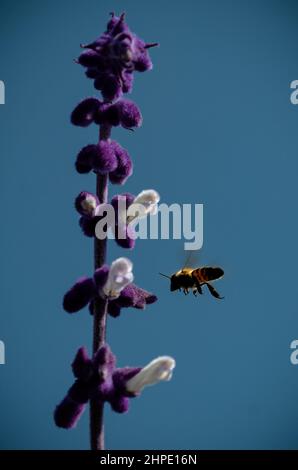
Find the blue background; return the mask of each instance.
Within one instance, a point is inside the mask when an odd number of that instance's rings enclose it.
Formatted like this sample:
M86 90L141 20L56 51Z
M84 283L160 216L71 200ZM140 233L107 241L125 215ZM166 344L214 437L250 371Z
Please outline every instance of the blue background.
M225 270L225 278L216 285L226 299L220 303L207 294L199 299L169 292L168 281L158 276L158 271L173 273L184 262L183 241L139 241L131 254L137 283L159 295L159 302L144 311L126 310L118 320L108 319L108 340L118 358L119 366L144 364L157 355L170 354L178 361L172 382L146 389L140 398L132 402L128 415L115 415L106 407L106 440L108 448L268 449L298 448L298 368L290 364L290 342L298 336L297 283L297 108L290 103L290 82L298 78L297 55L298 6L296 1L238 1L234 0L134 1L63 0L57 1L0 1L0 78L6 83L6 104L0 107L1 197L1 294L0 337L6 344L6 365L0 367L0 449L88 449L88 415L87 411L74 431L59 430L53 425L52 412L72 382L70 364L79 345L91 346L92 320L86 309L71 317L61 310L62 295L79 276L92 273L92 242L81 235L73 205L74 198L81 189L94 190L94 175L76 175L73 166L76 153L82 146L96 141L96 128L81 129L70 126L69 114L79 100L94 93L92 83L84 77L83 69L71 61L79 54L79 43L90 41L104 30L109 12L126 10L130 27L148 41L160 41L161 47L152 51L154 71L136 76L132 98L140 105L144 118L143 128L134 133L116 129L113 134L131 153L136 169L123 190L135 193L152 186L160 192L163 203L204 203L204 244L199 263L221 265ZM110 241L109 260L126 253ZM111 194L119 193L119 187L112 186Z

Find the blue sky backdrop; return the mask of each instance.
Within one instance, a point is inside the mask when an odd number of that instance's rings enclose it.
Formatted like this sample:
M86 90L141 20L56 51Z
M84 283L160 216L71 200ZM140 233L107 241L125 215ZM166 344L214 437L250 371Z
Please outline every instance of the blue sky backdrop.
M149 73L136 75L132 98L141 108L144 118L143 127L134 133L116 129L112 135L130 151L136 169L123 190L136 193L145 188L156 188L164 203L204 203L204 244L199 263L222 265L226 277L216 285L225 298L221 303L207 294L199 298L169 292L169 284L157 272L173 273L184 263L183 241L139 240L131 256L137 283L157 294L160 301L144 311L126 310L119 319L108 319L108 340L121 366L145 364L157 355L169 354L176 358L177 365L172 381L146 390L140 398L132 402L128 415L116 415L106 408L106 441L109 449L257 449L298 448L298 366L290 365L290 342L298 337L297 272L297 108L290 103L290 81L297 79L298 2L289 0L114 1L82 0L0 1L0 79L6 83L6 104L0 107L1 203L2 207L0 280L0 339L6 343L6 365L0 367L0 449L88 449L88 412L73 432L56 429L51 414L73 381L70 364L79 345L91 346L92 319L86 309L71 317L61 310L62 295L79 276L93 273L92 242L81 235L72 201L80 190L95 190L94 175L78 175L74 170L74 158L81 147L96 140L96 128L81 129L70 126L69 115L79 100L96 93L80 67L72 61L80 53L79 43L90 41L103 31L110 11L126 11L129 24L144 40L160 42L160 48L152 50L154 69ZM109 242L109 261L128 253ZM112 186L110 194L119 193L119 187Z

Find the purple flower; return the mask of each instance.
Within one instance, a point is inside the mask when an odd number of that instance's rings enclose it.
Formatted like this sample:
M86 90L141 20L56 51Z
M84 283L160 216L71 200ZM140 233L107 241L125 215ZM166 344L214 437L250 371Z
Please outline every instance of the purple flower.
M139 287L134 284L130 284L125 288L122 291L119 297L113 300L110 300L108 304L108 312L111 316L115 318L119 316L122 308L127 308L132 307L138 309L144 309L148 305L157 302L157 297L153 294Z
M82 174L85 173L89 173L93 168L93 157L97 149L97 146L93 144L89 144L81 149L77 156L76 162L75 165L77 171Z
M56 408L54 414L54 419L57 426L66 429L72 428L76 425L86 406L90 398L98 400L100 402L109 402L113 410L119 413L123 413L129 410L129 398L133 398L139 394L126 389L126 383L142 370L138 367L128 367L120 369L116 369L116 360L107 344L97 351L92 360L88 358L88 353L84 347L79 349L72 365L73 372L76 379L74 383L68 391L67 395Z
M101 217L95 216L91 218L89 217L81 216L79 220L79 224L81 228L84 235L90 238L94 237L95 235L95 230L97 222L101 219Z
M113 230L117 244L122 247L128 249L132 249L135 245L136 235L134 225L138 220L150 214L156 214L160 197L154 189L149 190L144 190L136 196L129 193L114 196L111 201L111 205L114 210L114 223L110 221L110 228ZM96 225L98 221L104 218L109 208L107 204L99 204L98 198L91 193L84 191L77 196L75 203L75 207L81 216L79 220L80 225L84 234L89 237L94 237Z
M137 105L133 101L126 99L120 99L115 103L111 104L103 103L101 102L94 114L94 122L100 125L102 124L116 127L120 125L124 128L131 129L136 127L137 128L142 125L142 116L140 111Z
M83 216L87 217L92 218L95 214L96 209L99 204L99 201L96 195L93 194L86 191L82 191L77 197L75 200L75 207L78 212Z
M95 172L102 174L106 174L113 171L117 169L118 163L117 158L115 154L114 147L110 141L100 141L96 147L96 151L93 156L93 168Z
M101 66L102 65L101 61L97 52L91 49L87 49L81 53L79 57L77 62L81 65L88 68L88 70L96 70L96 68Z
M119 258L112 263L110 268L105 265L95 271L93 278L84 277L79 279L64 296L63 303L63 307L67 313L74 313L89 305L89 309L91 314L93 313L93 301L99 297L108 299L108 312L111 316L116 317L120 315L121 309L131 307L139 309L144 309L146 305L151 304L157 301L157 297L153 294L133 284L132 265L130 261L125 258Z
M112 18L108 23L106 31L92 43L81 46L85 49L78 58L77 62L86 68L86 73L87 77L93 79L95 88L101 91L105 101L113 101L117 99L124 93L130 92L132 88L132 73L135 71L143 72L152 68L152 63L148 53L148 49L157 45L156 43L147 44L131 32L124 20L124 13L119 18L112 14Z
M134 76L132 72L128 71L127 71L122 74L122 87L123 93L130 93L132 90L133 86Z
M86 173L93 170L97 173L104 174L115 171L118 166L118 160L114 148L114 144L110 141L105 141L101 140L98 144L91 144L84 147L79 153L77 157L76 164L76 168L79 173Z
M84 277L80 277L74 285L65 295L63 301L63 308L69 313L74 313L88 305L90 301L96 294L94 283L92 278Z
M67 429L72 428L75 426L84 411L89 399L89 391L87 385L82 381L76 380L68 391L67 395L62 401L56 408L54 415L55 424L59 427Z
M157 384L162 381L167 381L171 379L173 370L175 367L175 360L169 356L162 356L155 359L144 367L132 367L116 368L116 359L111 351L110 347L106 344L97 351L92 359L89 358L85 347L80 347L72 364L73 373L76 379L74 383L68 391L67 395L56 408L54 414L54 419L57 426L66 429L72 428L76 425L86 406L90 398L97 400L101 403L108 402L114 411L120 413L124 413L128 411L129 407L129 399L139 396L145 386Z
M110 181L115 184L123 184L133 172L133 165L128 152L116 142L111 140L106 141L101 141L97 144L90 144L82 148L80 152L78 153L75 166L79 173L87 173L92 170L97 173L102 174L109 174Z
M118 162L117 168L113 171L109 173L109 179L112 184L118 184L123 185L127 180L133 173L133 164L127 151L123 148L116 142L113 142L115 154Z
M73 111L71 115L71 123L77 126L86 127L90 125L94 121L94 117L97 111L100 104L100 101L96 98L90 97L92 98L87 98L80 102Z
M114 74L106 72L98 72L94 81L94 87L102 93L104 99L109 102L116 100L121 97L122 93L122 88L120 82Z
M120 125L124 128L129 129L140 127L142 124L142 115L137 105L129 99L120 99L115 103L106 103L101 101L96 98L86 98L76 106L71 115L71 122L77 126L86 127L93 123L98 125L115 126L115 127ZM132 83L132 75L127 73L126 80L127 87L130 87Z
M75 207L78 212L81 216L79 220L79 224L84 234L89 237L95 237L95 228L98 221L101 220L102 216L98 216L97 213L100 204L97 196L89 192L83 191L76 197L75 202Z
M95 229L97 222L103 217L97 215L100 204L97 196L89 192L83 191L76 197L75 202L75 207L78 212L81 216L79 220L79 224L84 234L89 237L95 237Z
M136 127L140 127L142 124L142 116L140 111L138 107L132 101L123 99L113 105L117 111L119 118L119 124L123 127L129 129Z

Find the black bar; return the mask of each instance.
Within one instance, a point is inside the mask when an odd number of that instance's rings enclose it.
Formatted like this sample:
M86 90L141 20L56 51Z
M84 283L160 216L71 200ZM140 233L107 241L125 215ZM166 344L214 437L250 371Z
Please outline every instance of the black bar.
M130 451L125 450L109 451L47 451L2 450L0 453L0 464L3 469L2 464L12 464L23 465L27 463L52 464L75 463L73 464L92 465L92 469L104 465L114 466L119 465L125 468L136 468L145 465L164 465L168 465L201 466L206 463L219 464L283 464L283 469L286 463L298 463L298 450L254 451L234 451L178 450L172 450L156 451L152 450Z

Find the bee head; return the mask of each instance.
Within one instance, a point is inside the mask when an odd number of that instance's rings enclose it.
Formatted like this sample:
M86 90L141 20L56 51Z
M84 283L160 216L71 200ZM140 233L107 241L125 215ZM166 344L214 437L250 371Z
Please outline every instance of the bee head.
M160 275L169 279L170 279L170 290L173 291L178 290L180 287L178 279L178 276L175 274L174 274L171 276L165 275L167 274L159 273Z
M180 287L180 283L178 278L179 277L174 274L173 274L170 279L171 281L170 286L170 290L173 291L178 290Z

